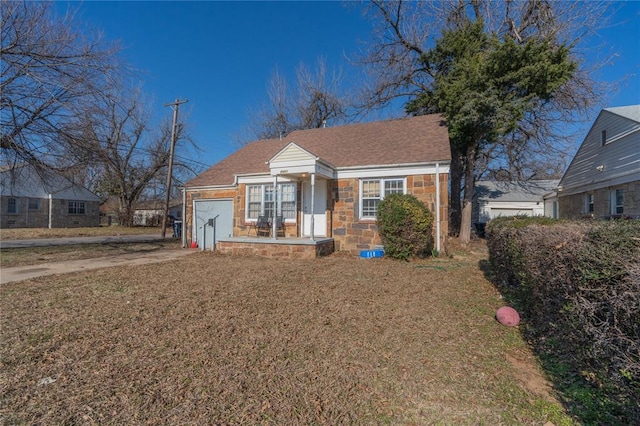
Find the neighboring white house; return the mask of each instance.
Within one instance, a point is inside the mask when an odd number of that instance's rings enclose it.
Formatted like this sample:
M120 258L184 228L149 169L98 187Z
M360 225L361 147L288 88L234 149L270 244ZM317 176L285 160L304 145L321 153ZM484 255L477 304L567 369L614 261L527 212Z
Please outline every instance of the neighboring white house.
M533 216L544 216L558 218L558 203L554 192L560 180L531 180L522 182L504 181L480 181L476 183L474 201L474 223L485 223L494 218L520 215Z
M0 167L0 187L1 197L0 228L46 227L51 228L99 226L100 222L99 211L100 198L84 187L74 183L62 176L47 170L37 170L32 166L26 165Z
M561 180L558 189L560 216L564 218L599 217L640 217L640 104L621 107L605 108L599 114Z
M137 203L134 212L134 225L139 226L160 226L163 218L165 200L145 200ZM168 216L173 218L175 220L182 220L182 200L171 200L169 205Z

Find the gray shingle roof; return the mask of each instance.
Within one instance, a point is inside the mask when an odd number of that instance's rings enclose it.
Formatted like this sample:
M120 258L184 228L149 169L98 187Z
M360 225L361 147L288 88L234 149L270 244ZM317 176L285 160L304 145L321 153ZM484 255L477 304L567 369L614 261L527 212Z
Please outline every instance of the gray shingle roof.
M339 169L348 167L383 166L409 164L432 163L438 161L449 161L451 157L450 153L448 133L442 117L437 114L423 116L326 128L294 131L282 140L276 139L255 141L235 152L185 184L186 187L217 185L229 185L234 183L234 176L240 174L269 173L267 162L284 147L292 142Z
M475 196L480 200L508 202L515 202L538 201L542 200L543 196L555 190L558 186L559 180L532 180L523 182L503 181L477 181L475 189Z
M621 116L635 121L640 123L640 104L634 105L617 107L605 108L604 110Z

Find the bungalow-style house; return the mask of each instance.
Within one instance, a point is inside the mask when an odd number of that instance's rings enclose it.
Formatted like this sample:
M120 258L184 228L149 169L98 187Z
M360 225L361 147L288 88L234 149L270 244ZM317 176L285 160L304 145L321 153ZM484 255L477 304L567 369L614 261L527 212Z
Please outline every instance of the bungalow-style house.
M100 217L99 212L100 198L84 187L74 183L62 176L50 171L38 170L32 166L24 165L0 167L0 181L1 201L0 228L14 228L45 227L52 228L75 227L91 227L100 225Z
M478 181L475 186L474 201L474 223L485 224L490 220L497 217L504 217L521 215L530 216L542 216L558 218L558 204L554 194L560 180L530 180L528 181Z
M447 129L440 114L336 127L295 131L281 139L261 140L250 143L188 182L183 189L186 221L183 243L238 254L313 257L337 250L357 253L380 245L376 222L377 204L389 193L406 193L415 195L435 214L434 235L439 237L447 234L448 200L448 179L451 156Z
M579 218L640 217L640 104L622 107L606 108L601 111L562 178L558 188L560 218Z

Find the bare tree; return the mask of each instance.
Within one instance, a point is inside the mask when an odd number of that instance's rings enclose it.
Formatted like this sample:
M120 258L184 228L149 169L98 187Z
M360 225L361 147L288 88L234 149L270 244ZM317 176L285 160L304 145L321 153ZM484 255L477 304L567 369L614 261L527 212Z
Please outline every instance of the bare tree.
M324 58L319 58L316 67L312 70L302 62L296 69L296 82L294 91L290 91L288 82L281 72L276 68L267 86L268 101L260 106L257 111L249 112L250 119L246 131L246 137L240 138L239 143L243 144L255 139L264 139L284 137L292 131L303 129L318 128L326 125L329 121L338 122L346 120L352 102L342 86L343 82L341 73L334 70L329 74Z
M267 92L268 102L261 105L256 113L251 115L252 119L249 125L249 133L260 139L268 139L282 137L296 129L296 124L294 124L294 108L292 104L292 100L286 79L277 67L273 72L267 86Z
M53 12L54 4L50 2L4 1L0 3L2 20L0 27L1 35L0 61L1 67L0 94L0 146L3 162L22 161L37 165L51 164L52 147L56 147L60 130L87 99L109 86L116 72L120 69L115 60L118 49L114 46L105 46L98 37L88 38L77 31L73 15L58 17Z
M455 0L434 2L374 1L370 5L375 27L375 38L360 61L369 72L370 82L365 88L361 107L371 109L385 106L395 99L413 100L425 94L433 93L435 78L444 71L425 59L445 30L461 29L468 21L482 22L485 33L497 40L510 39L521 45L533 40L550 41L555 46L571 46L571 59L579 66L571 79L555 90L552 98L539 103L534 110L528 111L504 137L494 143L484 143L471 149L460 149L452 144L450 229L455 233L460 232L462 241L468 241L471 221L470 201L475 180L494 169L513 178L529 178L534 172L533 162L524 161L527 157L539 162L551 162L550 170L559 169L568 144L564 131L566 124L584 117L601 95L603 86L593 80L591 71L575 46L603 25L607 7L601 3L567 2L551 2L542 0L514 1ZM422 109L421 113L442 112L436 104Z
M115 196L119 201L119 219L121 224L128 226L133 225L133 216L135 204L149 187L166 169L169 158L169 146L171 134L171 123L167 118L156 131L151 127L149 115L139 95L135 94L129 98L109 92L96 99L90 108L86 105L73 121L64 128L64 150L67 156L74 155L77 160L99 171L98 178L92 188L104 198ZM177 141L185 141L184 126L179 125ZM176 161L176 168L181 167L180 163Z
M296 101L296 107L298 128L303 129L320 128L326 125L329 120L345 118L348 105L347 97L340 92L341 88L342 77L340 72L334 71L329 76L325 59L321 57L318 61L314 72L305 65L301 63L297 69L297 85L298 93Z

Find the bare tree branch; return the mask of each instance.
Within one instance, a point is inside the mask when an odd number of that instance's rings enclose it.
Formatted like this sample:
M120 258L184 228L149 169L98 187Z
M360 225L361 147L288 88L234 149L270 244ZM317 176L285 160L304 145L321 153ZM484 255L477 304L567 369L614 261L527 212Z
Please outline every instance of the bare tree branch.
M4 161L25 161L32 164L41 165L51 163L51 149L57 144L58 134L62 125L70 120L74 113L87 98L101 92L112 82L120 68L116 61L117 47L104 45L98 36L88 39L76 31L72 14L59 18L53 14L53 4L48 2L7 1L0 4L2 14L0 60L1 75L0 84L0 147Z

